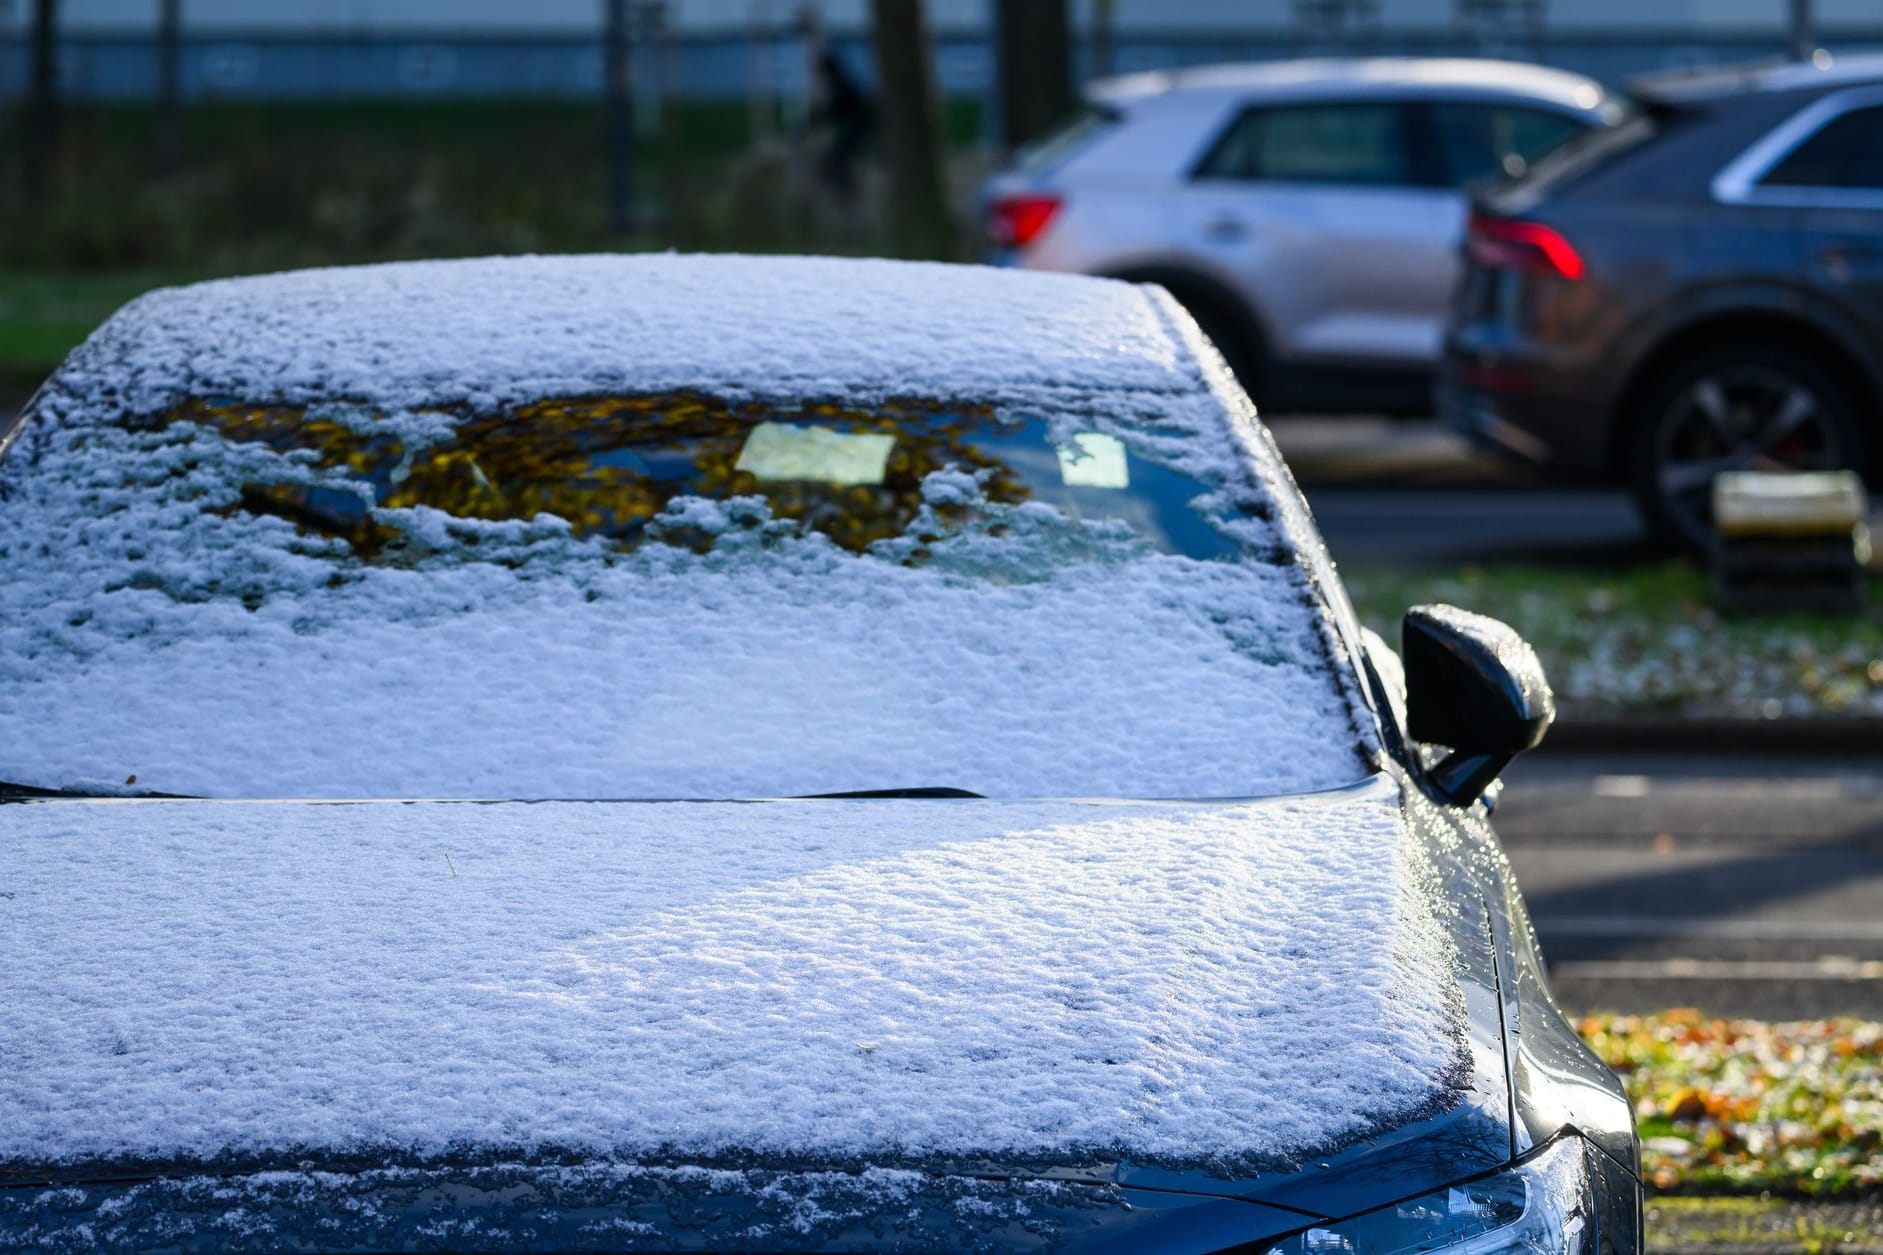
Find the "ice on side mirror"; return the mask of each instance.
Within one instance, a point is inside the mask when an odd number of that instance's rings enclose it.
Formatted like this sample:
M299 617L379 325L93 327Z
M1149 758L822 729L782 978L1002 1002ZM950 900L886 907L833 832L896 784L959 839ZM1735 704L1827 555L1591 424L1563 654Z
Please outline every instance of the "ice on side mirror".
M1439 793L1454 804L1467 805L1480 798L1514 756L1537 746L1555 716L1553 696L1535 653L1517 632L1502 622L1443 604L1415 606L1406 612L1402 627L1402 649L1407 688L1407 733L1412 740L1454 751L1426 774Z

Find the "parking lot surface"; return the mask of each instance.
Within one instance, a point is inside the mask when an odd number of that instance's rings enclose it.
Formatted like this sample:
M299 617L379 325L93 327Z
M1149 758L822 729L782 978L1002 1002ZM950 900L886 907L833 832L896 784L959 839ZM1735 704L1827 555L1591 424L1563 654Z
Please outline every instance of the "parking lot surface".
M1495 819L1533 915L1559 996L1569 1010L1650 1011L1690 1005L1715 1014L1768 1018L1856 1015L1883 1018L1883 767L1870 760L1739 756L1612 756L1545 752L1515 764Z

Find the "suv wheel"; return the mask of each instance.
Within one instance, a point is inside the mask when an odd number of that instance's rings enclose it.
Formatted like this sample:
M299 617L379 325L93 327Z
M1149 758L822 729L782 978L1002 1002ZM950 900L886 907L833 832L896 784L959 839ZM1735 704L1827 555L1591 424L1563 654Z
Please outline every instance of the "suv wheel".
M1185 300L1181 295L1178 299L1196 321L1201 329L1223 355L1232 372L1260 409L1265 409L1272 399L1264 394L1260 356L1248 343L1246 334L1232 317L1206 301Z
M1678 360L1641 396L1631 423L1628 469L1638 505L1657 537L1691 549L1709 549L1712 539L1711 484L1721 471L1863 469L1867 446L1850 390L1813 356L1783 345L1729 341Z
M1267 393L1268 375L1265 346L1251 316L1237 305L1233 296L1181 271L1155 268L1114 272L1109 276L1128 282L1162 284L1185 310L1222 354L1235 377L1263 413L1275 399Z

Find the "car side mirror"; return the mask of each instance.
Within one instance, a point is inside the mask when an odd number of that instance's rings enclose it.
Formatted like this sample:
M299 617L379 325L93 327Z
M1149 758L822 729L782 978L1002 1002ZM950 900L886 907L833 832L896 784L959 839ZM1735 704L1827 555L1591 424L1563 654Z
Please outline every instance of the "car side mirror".
M1402 655L1406 680L1407 734L1411 740L1446 748L1451 752L1425 773L1434 790L1449 803L1464 806L1480 798L1515 756L1538 745L1554 717L1553 695L1535 653L1516 631L1499 621L1442 604L1412 607L1402 624Z

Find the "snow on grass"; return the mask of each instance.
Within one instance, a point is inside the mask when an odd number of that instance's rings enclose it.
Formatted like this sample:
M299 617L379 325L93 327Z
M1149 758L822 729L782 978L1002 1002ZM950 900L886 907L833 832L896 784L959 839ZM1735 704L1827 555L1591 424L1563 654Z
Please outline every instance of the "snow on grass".
M912 802L369 804L54 801L8 809L8 889L0 958L0 1162L395 1149L422 1154L490 1146L681 1155L750 1151L878 1161L937 1154L1090 1155L1229 1165L1309 1153L1432 1103L1463 1065L1451 955L1418 887L1419 857L1387 784L1317 798L1220 804Z
M1397 646L1400 617L1409 604L1443 600L1506 620L1534 646L1545 667L1564 716L1594 718L1650 714L1713 717L1768 718L1829 715L1873 718L1883 714L1883 589L1874 578L1869 606L1856 614L1804 613L1758 616L1722 616L1713 608L1704 569L1691 562L1670 560L1624 570L1499 564L1428 570L1353 565L1344 572L1363 619Z

